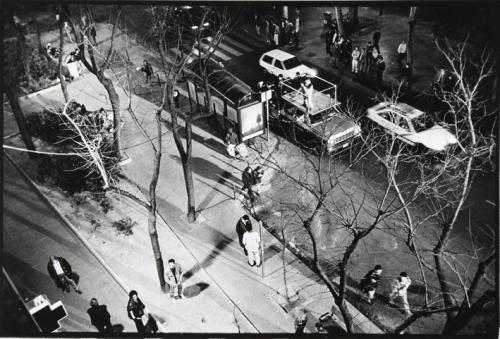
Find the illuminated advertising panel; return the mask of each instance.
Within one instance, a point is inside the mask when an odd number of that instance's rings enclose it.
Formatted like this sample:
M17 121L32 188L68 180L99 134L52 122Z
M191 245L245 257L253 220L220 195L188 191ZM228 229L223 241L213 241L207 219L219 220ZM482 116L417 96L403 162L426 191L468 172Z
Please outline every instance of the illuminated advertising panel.
M264 133L265 123L264 106L262 102L256 102L246 106L240 107L238 111L241 140L244 141L260 135Z

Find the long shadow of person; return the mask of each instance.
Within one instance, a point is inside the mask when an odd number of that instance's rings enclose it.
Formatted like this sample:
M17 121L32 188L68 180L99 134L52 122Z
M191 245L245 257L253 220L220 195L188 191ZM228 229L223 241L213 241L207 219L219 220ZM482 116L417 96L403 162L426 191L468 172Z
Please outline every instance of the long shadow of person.
M187 298L191 298L195 297L210 286L209 284L202 282L200 282L193 285L187 286L188 287L184 288L183 295Z

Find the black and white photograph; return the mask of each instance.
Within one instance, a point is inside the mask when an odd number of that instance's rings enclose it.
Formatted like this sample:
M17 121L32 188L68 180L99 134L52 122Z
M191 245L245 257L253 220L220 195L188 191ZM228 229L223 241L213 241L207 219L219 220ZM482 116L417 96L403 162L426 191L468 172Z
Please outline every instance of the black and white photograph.
M499 338L499 240L498 101L500 9L499 1L213 1L6 1L2 3L3 190L0 319L0 337L122 337L284 337L330 336L339 337L393 336Z

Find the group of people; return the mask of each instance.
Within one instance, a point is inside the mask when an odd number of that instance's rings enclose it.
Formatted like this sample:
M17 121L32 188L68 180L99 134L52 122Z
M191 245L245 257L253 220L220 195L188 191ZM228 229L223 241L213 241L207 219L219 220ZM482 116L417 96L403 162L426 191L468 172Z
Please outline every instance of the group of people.
M325 35L325 48L326 54L330 56L334 67L350 64L352 76L358 76L362 73L370 74L375 72L376 76L377 85L383 85L383 75L386 68L385 60L381 53L380 46L381 32L378 26L372 36L372 40L368 42L364 48L357 45L353 47L351 39L340 34L334 22L328 29ZM402 80L406 85L409 90L411 86L412 70L409 62L407 62L407 44L406 40L402 40L397 49L397 61L401 74Z
M401 298L404 310L407 315L412 315L410 308L407 295L407 291L412 282L407 273L402 271L399 276L392 281L391 287L391 291L388 296L390 306L395 306L394 302L397 298ZM378 284L381 279L382 269L382 265L377 265L361 279L359 286L360 290L364 293L364 298L366 302L372 305L375 299L375 295Z
M251 221L249 215L243 215L238 221L236 227L236 231L238 235L239 243L248 259L248 265L252 267L255 266L260 267L262 263L261 258L260 252L261 248L261 240L259 234L253 229Z
M83 293L78 286L77 276L69 263L65 258L58 256L51 256L47 265L48 273L55 282L56 286L65 292L70 292L72 287L78 295ZM147 309L139 297L137 291L131 290L129 293L129 300L127 306L127 314L130 319L133 320L139 333L155 333L159 330L155 319ZM99 332L109 333L113 333L113 327L111 323L111 318L106 305L100 305L96 297L90 299L90 308L86 311L89 315L92 325L96 327ZM170 297L174 302L183 298L182 291L182 285L184 272L179 264L173 259L169 259L166 274L166 282L169 286L169 291ZM247 247L252 254L255 253L253 245L254 240L251 235L247 235L243 241L247 244Z
M253 169L249 165L244 169L242 173L242 179L243 185L242 190L244 191L246 190L249 197L252 202L255 198L255 195L260 195L262 182L262 178L264 174L264 169L260 165Z
M258 14L254 14L255 33L259 37L263 37L267 43L276 47L278 46L295 45L295 48L298 48L299 40L299 17L296 11L294 23L287 18L281 18L278 23L268 18L263 18Z

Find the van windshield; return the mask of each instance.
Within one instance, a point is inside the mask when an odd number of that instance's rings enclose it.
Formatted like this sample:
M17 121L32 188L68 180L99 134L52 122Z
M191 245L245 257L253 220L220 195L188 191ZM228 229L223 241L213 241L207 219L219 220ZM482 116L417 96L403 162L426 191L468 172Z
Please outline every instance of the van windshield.
M299 60L295 57L293 57L291 58L283 61L283 65L284 64L286 70L289 70L294 68L300 65L300 64Z

